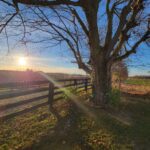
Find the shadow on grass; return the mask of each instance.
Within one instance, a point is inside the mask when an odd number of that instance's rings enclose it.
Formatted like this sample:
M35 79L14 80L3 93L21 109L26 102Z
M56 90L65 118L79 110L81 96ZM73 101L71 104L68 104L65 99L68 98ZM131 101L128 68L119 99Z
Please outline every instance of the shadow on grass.
M150 99L150 92L145 93L143 94L144 93L140 94L136 94L124 92L122 92L122 94L123 96L131 98L132 97L138 99L140 98L145 99Z
M145 96L139 100L139 96L132 95L127 95L126 100L121 103L120 108L116 111L102 110L89 107L89 111L96 115L94 118L90 118L87 114L85 114L78 109L76 105L71 102L66 116L59 118L59 119L55 127L48 132L46 136L42 137L39 141L35 143L30 147L24 150L47 150L51 149L56 150L104 150L114 149L116 150L125 149L136 149L141 150L150 148L150 142L149 144L150 138L150 102L145 101Z
M126 101L122 102L119 109L115 112L110 111L106 110L107 111L92 110L97 114L97 118L101 118L97 121L97 129L99 128L103 129L107 131L113 136L113 140L112 145L114 144L114 148L117 149L130 149L145 150L149 149L150 145L149 140L150 142L150 101L146 94L142 95L133 94L133 95L126 93L128 94L124 95L126 99Z
M79 124L81 120L81 115L80 111L75 104L74 104L70 102L70 105L66 116L62 117L59 116L58 119L56 126L52 129L48 131L46 136L40 138L39 142L34 143L33 145L29 147L24 149L25 150L50 150L48 149L57 150L77 150L81 149L82 150L92 150L92 147L86 143L85 138L84 138L86 135L86 131L80 129L80 125Z

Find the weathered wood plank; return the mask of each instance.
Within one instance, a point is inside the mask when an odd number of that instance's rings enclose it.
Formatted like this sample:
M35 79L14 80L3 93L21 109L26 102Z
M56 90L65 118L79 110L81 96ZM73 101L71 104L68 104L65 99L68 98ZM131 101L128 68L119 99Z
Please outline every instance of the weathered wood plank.
M10 98L21 96L22 96L35 93L46 91L48 91L48 87L43 87L45 88L40 88L32 89L24 91L18 91L11 93L4 94L0 95L0 100Z
M30 86L38 85L47 84L50 82L46 81L33 81L27 82L29 81L25 82L12 82L4 83L0 83L0 88L7 88L20 87L29 85Z
M0 117L0 121L4 121L10 119L19 115L23 115L22 114L30 112L34 110L43 106L49 105L48 104L48 102L45 102L31 107L30 108L26 108L26 109L13 113L5 115Z
M17 107L23 105L30 104L30 103L38 101L43 99L48 98L48 101L32 106L29 108L24 109L20 111L9 114L2 116L0 116L1 120L6 120L19 115L29 112L40 107L48 105L48 103L51 107L54 99L56 101L62 99L63 99L63 97L62 95L56 98L54 98L54 96L65 93L61 89L69 87L76 87L78 89L84 88L81 90L87 90L92 88L91 85L90 80L86 78L82 79L75 79L59 80L60 82L73 81L74 83L66 85L64 85L56 87L56 85L54 88L54 84L49 82L42 82L41 84L45 83L49 83L49 88L47 87L37 88L24 91L19 91L7 94L0 95L0 100L4 100L5 99L10 98L27 95L30 94L42 92L47 91L49 90L49 94L40 96L39 97L35 97L30 99L17 102L4 105L1 105L0 108L1 112L5 110ZM60 89L60 91L53 91L57 89Z
M13 109L15 107L22 106L23 105L30 104L30 103L38 101L43 99L48 98L48 93L47 95L43 95L43 96L36 97L26 100L20 101L13 103L6 104L4 105L0 105L0 111L4 111L4 110L12 108Z

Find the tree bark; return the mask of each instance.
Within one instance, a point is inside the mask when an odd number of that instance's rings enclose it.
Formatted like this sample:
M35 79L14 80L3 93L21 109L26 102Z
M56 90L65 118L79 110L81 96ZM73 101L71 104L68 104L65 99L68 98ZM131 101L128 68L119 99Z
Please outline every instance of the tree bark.
M105 107L109 100L109 99L108 95L111 90L111 64L106 61L104 56L103 55L101 56L97 59L93 65L93 72L92 76L93 88L93 96L92 100L94 104L94 105L102 107Z

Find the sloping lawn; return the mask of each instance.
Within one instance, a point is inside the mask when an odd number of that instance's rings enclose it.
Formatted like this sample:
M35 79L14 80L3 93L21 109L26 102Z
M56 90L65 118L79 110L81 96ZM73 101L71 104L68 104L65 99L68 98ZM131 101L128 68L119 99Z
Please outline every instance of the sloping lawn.
M69 101L63 101L57 104L56 107L57 111L59 112L60 118L57 119L53 114L49 112L47 107L40 108L32 113L29 113L8 121L0 124L0 150L13 150L17 149L32 150L88 150L130 150L134 149L143 150L148 150L150 146L150 101L147 99L135 97L124 96L120 105L119 108L112 110L113 109L102 110L89 107L85 101L86 95L79 97L82 106L83 102L85 106L79 108L74 104Z

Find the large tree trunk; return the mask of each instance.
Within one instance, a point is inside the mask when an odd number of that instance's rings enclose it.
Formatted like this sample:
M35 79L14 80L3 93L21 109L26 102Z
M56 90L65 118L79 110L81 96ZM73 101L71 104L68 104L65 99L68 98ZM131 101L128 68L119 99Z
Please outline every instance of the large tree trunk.
M108 64L107 52L107 48L102 47L100 44L99 32L98 27L98 20L97 16L98 12L98 6L100 2L99 0L89 0L83 5L84 7L84 11L86 15L87 20L89 29L89 34L88 39L89 37L89 42L91 58L92 73L93 91L93 97L92 99L94 104L97 106L105 107L108 101L108 94L111 89L111 66L112 65Z
M111 65L105 61L105 58L101 56L96 63L93 64L93 74L92 78L93 84L93 102L96 106L105 107L109 100L109 99L108 95L111 90Z

